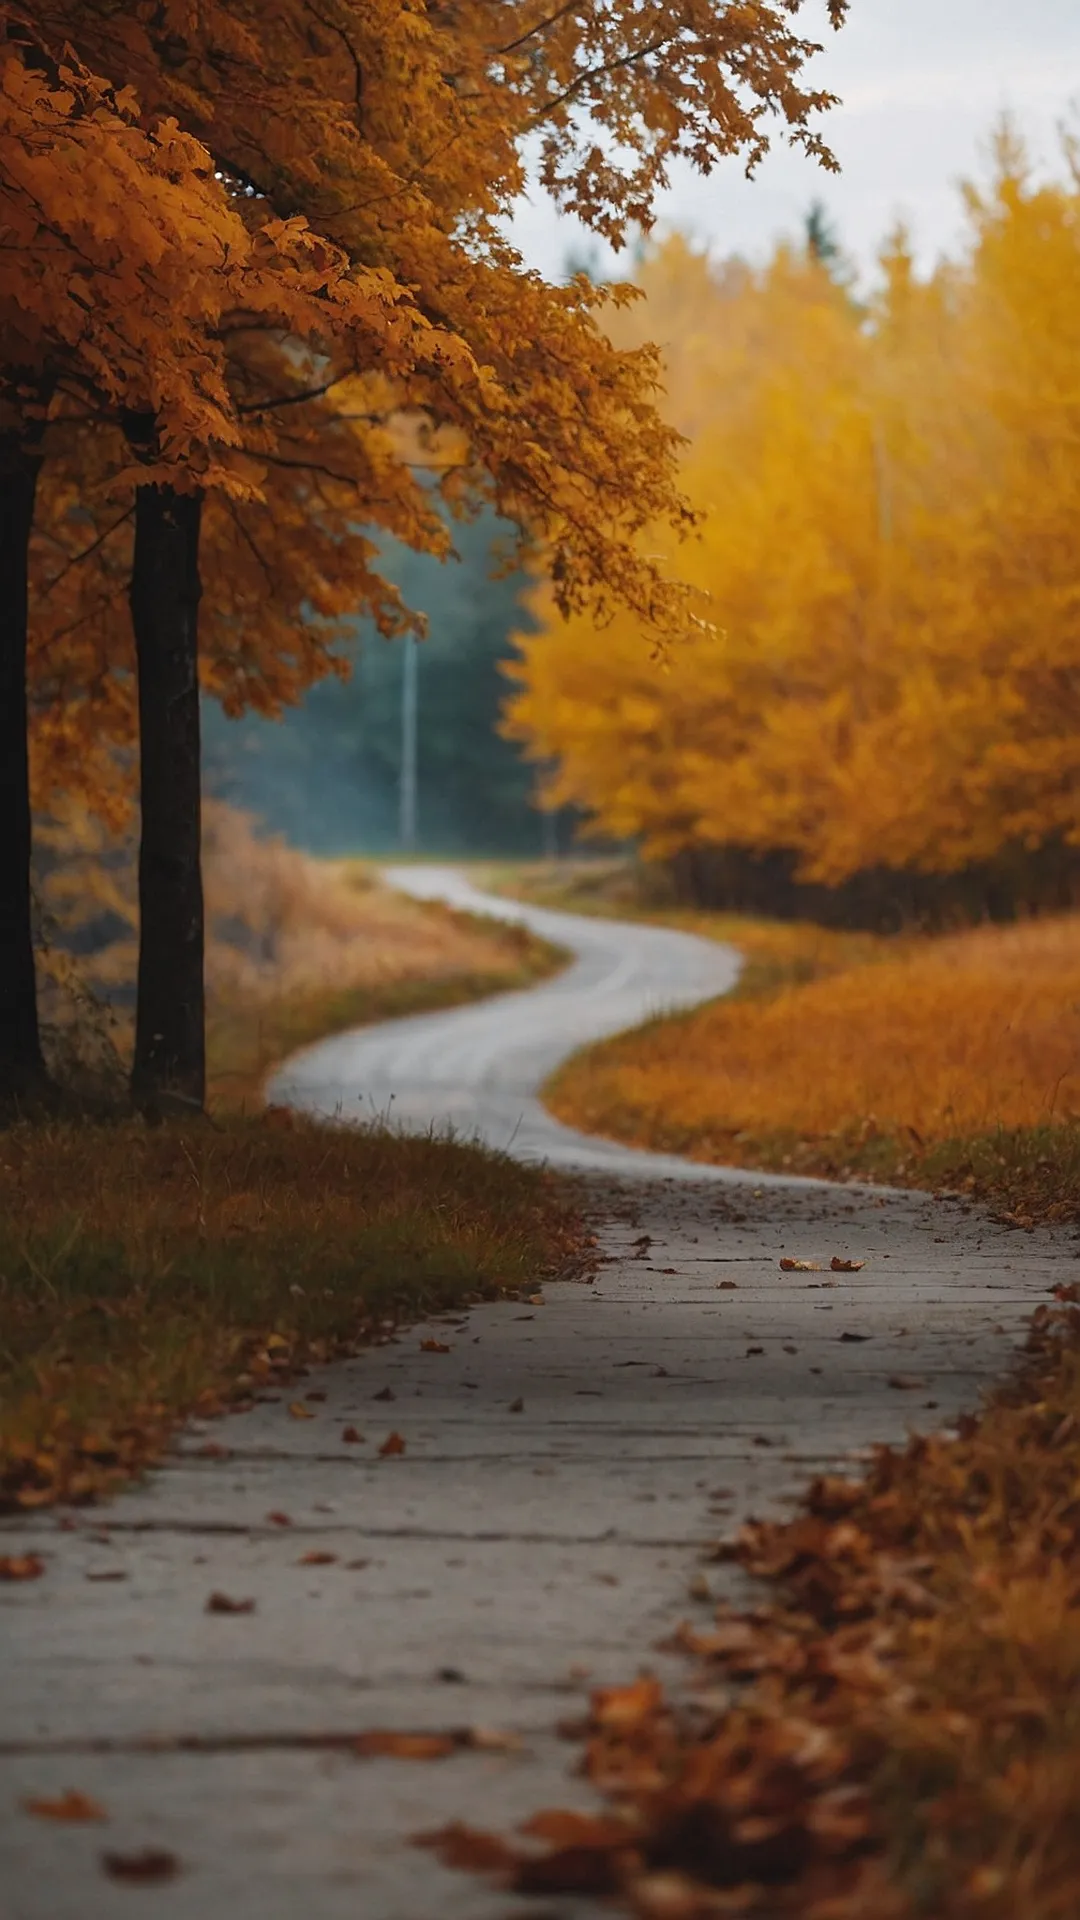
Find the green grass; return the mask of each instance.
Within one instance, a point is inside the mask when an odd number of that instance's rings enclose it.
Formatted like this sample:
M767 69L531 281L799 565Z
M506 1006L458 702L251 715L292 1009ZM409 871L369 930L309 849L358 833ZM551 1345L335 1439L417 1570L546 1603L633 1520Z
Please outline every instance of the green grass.
M402 1136L385 1129L332 1129L272 1115L222 1126L56 1125L14 1127L0 1137L0 1503L19 1508L98 1493L159 1457L182 1418L245 1401L255 1386L291 1376L307 1364L354 1350L370 1338L380 1322L525 1287L586 1257L585 1241L570 1206L548 1176L496 1153L447 1139Z

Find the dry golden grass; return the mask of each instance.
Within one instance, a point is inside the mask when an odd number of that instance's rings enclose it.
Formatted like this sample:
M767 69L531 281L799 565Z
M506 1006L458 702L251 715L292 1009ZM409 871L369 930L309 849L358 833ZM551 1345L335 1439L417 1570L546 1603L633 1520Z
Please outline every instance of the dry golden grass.
M479 919L395 893L360 861L321 861L259 834L248 816L217 801L206 805L204 875L208 931L206 968L208 1073L211 1104L218 1111L258 1107L265 1075L289 1052L330 1032L520 987L556 969L563 956L519 927ZM133 850L109 843L83 818L53 829L51 838L62 858L43 886L44 903L58 934L45 962L42 1001L50 1053L61 1079L122 1082L130 1055L137 944ZM106 911L110 915L108 943L73 961L63 945Z
M935 940L851 941L789 926L776 941L767 924L697 915L692 924L739 944L752 959L744 991L688 1015L668 1017L581 1053L556 1075L546 1094L553 1111L575 1126L712 1161L955 1184L995 1193L1024 1210L1018 1156L1041 1177L1040 1212L1080 1201L1076 1173L1080 1087L1080 916L968 931ZM1055 1162L1068 1191L1054 1192ZM798 978L800 953L809 977Z

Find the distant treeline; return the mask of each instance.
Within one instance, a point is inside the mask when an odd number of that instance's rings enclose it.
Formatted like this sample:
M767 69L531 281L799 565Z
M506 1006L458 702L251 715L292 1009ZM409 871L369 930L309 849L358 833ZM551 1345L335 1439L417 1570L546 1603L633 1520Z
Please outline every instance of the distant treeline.
M417 850L434 854L536 856L551 847L555 824L545 820L532 802L537 777L517 746L499 736L499 710L508 688L500 666L513 654L512 635L533 625L522 599L530 584L521 571L490 577L509 530L492 513L452 529L460 559L444 562L383 541L380 565L408 604L429 616L429 637L416 644ZM370 621L357 620L350 678L321 680L279 722L251 714L229 721L215 702L206 702L205 731L208 788L214 795L250 809L271 829L303 848L326 855L362 852L384 855L398 851L402 749L402 697L408 640L383 641Z

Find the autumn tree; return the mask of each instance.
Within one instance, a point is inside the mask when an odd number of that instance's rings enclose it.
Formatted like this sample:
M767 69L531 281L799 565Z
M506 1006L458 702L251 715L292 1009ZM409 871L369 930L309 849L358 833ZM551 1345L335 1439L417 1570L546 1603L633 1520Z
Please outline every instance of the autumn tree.
M410 454L386 430L389 417L413 420L451 511L483 496L547 550L559 605L602 613L626 601L659 631L680 632L690 618L682 589L635 544L645 525L689 523L675 480L676 437L656 416L657 356L646 346L614 349L597 320L607 295L581 281L555 288L525 270L499 225L525 183L528 141L536 141L538 177L558 203L617 246L631 226L646 227L669 162L683 155L706 170L724 153L759 158L774 114L798 143L828 162L813 116L829 99L800 81L811 46L793 30L793 5L593 4L542 15L523 3L402 7L385 0L329 0L316 17L307 5L215 0L197 8L106 0L36 0L33 33L118 86L115 107L145 139L200 142L174 182L181 191L189 175L248 236L236 255L250 282L237 288L232 254L216 306L202 313L206 367L229 388L220 475L168 432L157 392L115 394L129 444L109 485L137 488L133 607L144 690L155 712L171 689L170 713L193 715L197 538L219 493L235 515L236 539L266 556L257 523L276 498L308 494L315 521L339 519L345 495L354 524L391 521L416 545L437 548L446 530L418 501ZM160 930L142 925L150 962L135 1079L172 1080L197 1099L198 914L191 871L196 840L193 718L180 726L144 793L148 843L168 786L172 815L158 855ZM222 616L207 676L228 681L238 705L260 684L262 655L253 605L232 625ZM265 253L295 244L339 250L348 272L315 260L305 293L320 304L317 327L291 304L298 290ZM385 593L360 550L361 608ZM280 421L302 449L282 451ZM836 26L845 0L830 0Z
M672 239L643 268L648 306L621 317L627 333L651 320L667 352L670 417L691 432L680 477L703 519L683 562L711 623L655 666L646 623L623 611L598 647L584 621L556 621L525 643L508 725L542 764L556 763L551 795L587 809L600 831L635 836L646 853L661 860L735 851L820 888L868 887L871 875L896 876L896 899L996 911L1067 898L1077 879L1080 429L1073 376L1080 352L1080 180L1071 146L1064 181L1038 182L1013 136L1001 132L988 185L967 191L968 242L961 256L920 277L902 229L884 242L875 292L860 306L810 250L781 247L763 270L714 264ZM642 537L655 552L665 537L657 527Z

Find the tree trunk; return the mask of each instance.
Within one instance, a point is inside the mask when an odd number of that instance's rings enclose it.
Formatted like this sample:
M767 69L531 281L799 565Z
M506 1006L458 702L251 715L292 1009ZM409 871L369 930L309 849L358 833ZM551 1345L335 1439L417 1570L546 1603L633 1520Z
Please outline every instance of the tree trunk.
M139 860L140 925L135 1050L131 1084L133 1100L144 1111L159 1118L163 1111L202 1110L205 1098L204 917L201 871L201 774L197 623L200 589L198 552L202 496L148 483L137 489L134 560L130 598L136 646L140 732L141 838Z
M42 1052L38 1019L31 914L31 814L28 765L27 640L28 598L28 556L47 399L43 394L39 417L24 426L8 425L0 435L0 1109L19 1111L51 1090Z

